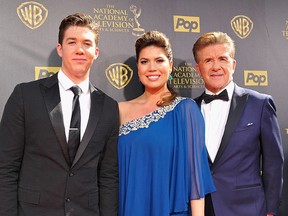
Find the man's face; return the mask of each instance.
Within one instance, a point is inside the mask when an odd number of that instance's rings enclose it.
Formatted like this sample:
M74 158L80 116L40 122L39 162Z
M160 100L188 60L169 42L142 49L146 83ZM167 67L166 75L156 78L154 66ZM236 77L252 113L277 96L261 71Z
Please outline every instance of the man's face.
M235 70L236 64L236 60L230 57L229 53L229 49L223 44L216 44L214 45L210 45L198 51L197 55L199 63L195 65L197 70L204 80L206 88L210 91L214 93L218 92L227 86L233 78L233 74Z
M95 34L89 29L85 27L71 26L65 32L62 44L57 44L57 51L59 55L62 59L62 69L65 74L76 84L88 78L89 76L90 69L94 61L98 57L99 51L97 46L96 48L95 38Z

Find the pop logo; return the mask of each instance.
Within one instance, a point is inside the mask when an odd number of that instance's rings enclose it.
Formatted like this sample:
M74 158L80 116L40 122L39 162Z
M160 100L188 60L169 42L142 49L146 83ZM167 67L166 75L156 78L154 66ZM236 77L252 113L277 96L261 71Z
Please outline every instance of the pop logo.
M60 67L35 67L35 80L36 80L52 76L53 75L59 71L60 69Z
M174 20L174 31L177 32L190 32L199 33L200 31L200 17L184 16L173 16Z
M244 73L244 85L247 86L268 86L268 75L267 71L259 71L249 70L245 70Z

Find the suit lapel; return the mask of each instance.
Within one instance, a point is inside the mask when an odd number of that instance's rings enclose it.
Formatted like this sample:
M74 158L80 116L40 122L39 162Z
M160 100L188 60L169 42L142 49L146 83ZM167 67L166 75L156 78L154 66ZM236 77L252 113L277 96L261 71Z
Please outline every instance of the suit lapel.
M211 168L217 163L222 155L227 146L232 135L233 134L245 107L248 98L248 94L244 92L244 88L239 88L235 83L235 87L231 102L231 104L227 121L225 128L225 129L221 142L220 146L215 159L213 163Z
M104 95L90 84L91 98L91 105L89 118L87 126L81 142L72 165L73 166L75 165L82 155L93 135L102 112L103 106L103 101Z
M65 135L65 130L63 122L63 118L60 97L57 74L53 76L52 77L45 80L40 87L43 96L47 109L53 128L57 138L60 145L66 161L69 165L69 159L68 152L67 143Z
M203 96L205 92L203 92L200 96L194 99L197 104L201 110L201 105L203 98Z

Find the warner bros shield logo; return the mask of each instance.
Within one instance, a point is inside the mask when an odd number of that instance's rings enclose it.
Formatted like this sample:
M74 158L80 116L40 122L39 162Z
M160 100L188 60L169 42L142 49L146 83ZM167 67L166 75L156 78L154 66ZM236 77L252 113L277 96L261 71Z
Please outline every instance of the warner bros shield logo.
M120 89L124 88L131 80L133 76L133 71L128 65L121 63L115 63L113 64L112 64L105 70L106 76L108 80L115 88Z
M45 21L48 16L48 10L41 4L36 2L30 1L29 2L25 2L21 4L17 7L17 12L18 16L23 23L28 27L33 30L41 26Z
M238 37L242 39L246 38L251 32L253 28L253 22L249 17L242 15L237 15L239 16L235 16L231 21L231 26L233 30Z

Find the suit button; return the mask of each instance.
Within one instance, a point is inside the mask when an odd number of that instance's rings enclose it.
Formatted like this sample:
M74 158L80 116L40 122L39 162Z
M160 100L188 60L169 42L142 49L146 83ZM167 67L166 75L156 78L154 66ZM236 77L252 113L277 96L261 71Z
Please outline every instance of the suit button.
M66 198L66 202L70 202L72 200L70 198Z
M72 171L71 173L69 173L70 178L71 177L75 175Z

